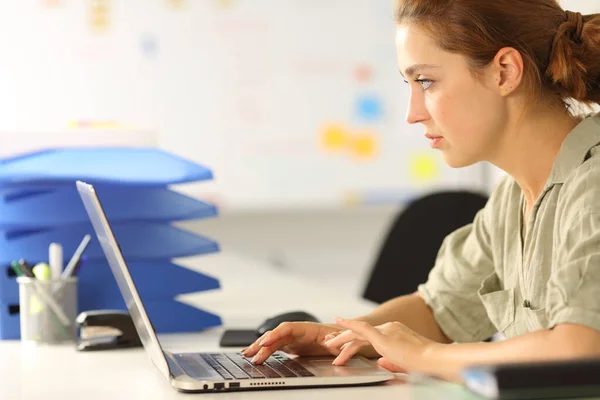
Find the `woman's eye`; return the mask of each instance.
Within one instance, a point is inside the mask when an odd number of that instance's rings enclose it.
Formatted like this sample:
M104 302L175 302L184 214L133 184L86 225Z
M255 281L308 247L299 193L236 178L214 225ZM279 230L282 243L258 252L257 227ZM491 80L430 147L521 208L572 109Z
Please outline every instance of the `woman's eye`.
M426 90L431 86L433 82L431 80L423 79L415 79L415 82L417 82L422 85L423 89Z

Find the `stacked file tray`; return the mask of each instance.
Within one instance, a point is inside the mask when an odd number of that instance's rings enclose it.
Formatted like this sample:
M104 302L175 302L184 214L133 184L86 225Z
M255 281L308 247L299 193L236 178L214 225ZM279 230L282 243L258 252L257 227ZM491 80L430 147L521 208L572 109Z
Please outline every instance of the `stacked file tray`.
M173 226L173 222L187 220L214 217L218 214L214 205L185 196L170 189L170 185L212 179L212 172L207 168L154 148L76 148L45 150L0 161L0 339L18 339L20 334L18 285L9 263L23 258L31 264L48 261L48 247L53 242L62 244L65 265L85 235L90 234L93 238L85 252L85 260L79 271L79 311L99 309L127 309L96 237L76 188L75 181L81 180L94 185L154 326L159 333L197 331L222 324L219 316L176 301L176 295L220 288L218 280L175 264L171 259L219 252L219 245L212 240Z

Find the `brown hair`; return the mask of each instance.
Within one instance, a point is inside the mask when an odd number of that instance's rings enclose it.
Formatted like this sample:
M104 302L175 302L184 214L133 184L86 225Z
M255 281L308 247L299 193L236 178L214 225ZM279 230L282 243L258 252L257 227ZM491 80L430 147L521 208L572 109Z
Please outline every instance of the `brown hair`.
M398 0L397 23L416 23L445 51L464 55L469 59L472 73L477 77L480 69L488 65L502 47L511 47L519 51L524 61L524 83L533 99L548 98L560 101L569 109L568 100L572 98L588 106L600 103L600 14L586 15L563 10L556 0Z

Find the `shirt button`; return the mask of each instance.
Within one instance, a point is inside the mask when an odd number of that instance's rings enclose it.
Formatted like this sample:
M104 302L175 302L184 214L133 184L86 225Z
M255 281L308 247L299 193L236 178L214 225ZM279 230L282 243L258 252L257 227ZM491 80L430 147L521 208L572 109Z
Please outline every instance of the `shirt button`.
M524 300L523 305L523 307L528 308L532 307L531 306L530 301L528 300Z

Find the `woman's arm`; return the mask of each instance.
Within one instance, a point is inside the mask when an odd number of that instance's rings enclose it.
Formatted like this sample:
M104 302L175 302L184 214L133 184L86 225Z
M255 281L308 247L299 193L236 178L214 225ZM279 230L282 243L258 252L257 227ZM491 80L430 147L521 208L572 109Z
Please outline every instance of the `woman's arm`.
M465 367L475 364L492 364L512 362L547 361L554 360L600 356L600 331L581 325L571 324L561 324L553 329L536 331L503 341L490 343L471 343L465 344L443 345L432 343L424 353L421 362L421 371L452 381L461 381L460 373Z
M354 319L360 321L364 321L374 326L383 324L392 321L399 321L414 331L436 342L443 343L450 343L452 342L443 332L435 320L432 311L418 292L392 299L382 304L372 312L364 316Z
M387 363L391 363L403 370L421 372L451 381L461 382L461 372L465 367L478 364L492 364L566 359L600 356L600 331L582 325L572 324L561 324L552 329L536 331L503 341L490 343L446 344L435 342L418 334L399 322L388 323L374 327L365 322L350 320L337 320L338 324L349 330L326 343L328 347L339 348L343 350L333 363L337 365L343 365L351 354L345 354L345 348L352 348L351 342L368 341Z

